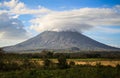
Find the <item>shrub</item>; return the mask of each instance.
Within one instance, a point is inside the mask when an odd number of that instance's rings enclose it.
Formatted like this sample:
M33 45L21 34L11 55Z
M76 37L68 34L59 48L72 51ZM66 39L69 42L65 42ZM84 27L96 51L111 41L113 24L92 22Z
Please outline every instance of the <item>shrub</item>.
M69 67L73 67L75 64L75 62L74 61L70 61L69 65L71 66Z
M65 56L61 55L60 57L59 55L58 62L58 66L61 70L62 69L68 68L68 66Z

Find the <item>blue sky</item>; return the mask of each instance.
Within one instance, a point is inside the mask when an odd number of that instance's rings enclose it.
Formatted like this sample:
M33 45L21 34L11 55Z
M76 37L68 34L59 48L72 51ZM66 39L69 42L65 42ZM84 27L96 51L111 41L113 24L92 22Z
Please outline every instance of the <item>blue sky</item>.
M84 34L92 38L93 39L106 44L109 45L113 46L120 47L120 0L0 0L0 45L1 47L6 46L13 45L28 39L46 30L58 31L67 30L75 30Z
M35 8L36 5L40 5L46 7L47 8L58 9L58 8L66 6L67 7L81 8L82 7L101 7L106 6L111 7L115 5L119 5L120 3L120 1L118 0L65 0L67 1L63 0L34 0L36 1L30 0L19 0L21 1L28 5L29 6L34 6Z

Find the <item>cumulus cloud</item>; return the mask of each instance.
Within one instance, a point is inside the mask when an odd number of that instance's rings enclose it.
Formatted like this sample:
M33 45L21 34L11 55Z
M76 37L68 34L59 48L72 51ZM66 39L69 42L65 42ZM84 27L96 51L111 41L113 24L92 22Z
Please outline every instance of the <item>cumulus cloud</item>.
M23 39L28 38L28 33L24 28L24 26L21 21L15 18L11 18L8 14L4 13L2 14L0 14L0 38L3 39Z
M14 15L18 14L16 15L27 14L45 14L50 12L52 11L48 9L43 7L38 6L38 8L34 9L36 8L32 9L27 7L24 3L19 1L20 0L12 0L8 1L4 1L3 3L0 3L0 8L4 8L4 10L0 10L0 12L4 12L4 13L8 12L7 13L9 12L9 14L14 14L12 15L16 14Z
M120 10L119 12L120 8L118 4L117 6L116 6L112 8L84 8L71 10L65 11L52 11L52 12L45 15L41 17L39 17L39 16L34 19L33 19L30 21L32 25L31 24L31 29L33 29L39 32L46 31L66 31L70 30L75 31L82 32L89 29L93 27L104 26L115 26L120 25Z
M120 25L120 5L117 5L111 8L83 8L70 10L64 11L57 11L51 10L41 6L39 6L35 9L28 8L27 5L22 2L21 2L18 0L11 0L9 1L5 1L1 3L0 4L0 8L5 8L1 10L0 9L0 13L8 13L13 15L12 18L17 18L22 14L30 14L35 16L37 17L31 20L30 21L31 25L30 28L39 32L46 31L46 30L59 31L64 31L68 30L77 31L81 32L86 31L92 28L92 27L96 27L101 26L104 28L103 26L115 26ZM112 30L107 30L110 31ZM115 31L114 29L113 31Z
M5 7L13 8L17 5L18 1L19 0L12 0L8 2L4 1L4 2L0 4L0 6L4 6L2 7L6 6Z

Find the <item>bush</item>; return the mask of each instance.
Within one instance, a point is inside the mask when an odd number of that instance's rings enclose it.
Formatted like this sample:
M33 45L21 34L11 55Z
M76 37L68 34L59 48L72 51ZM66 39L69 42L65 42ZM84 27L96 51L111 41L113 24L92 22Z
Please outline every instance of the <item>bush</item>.
M59 55L58 62L58 66L61 70L62 69L68 68L68 66L65 56L61 55L60 57Z
M69 65L71 66L69 67L73 67L75 64L75 62L74 61L70 61Z
M43 61L44 61L43 63L44 65L45 70L46 69L50 67L51 63L51 61L50 60L45 58Z

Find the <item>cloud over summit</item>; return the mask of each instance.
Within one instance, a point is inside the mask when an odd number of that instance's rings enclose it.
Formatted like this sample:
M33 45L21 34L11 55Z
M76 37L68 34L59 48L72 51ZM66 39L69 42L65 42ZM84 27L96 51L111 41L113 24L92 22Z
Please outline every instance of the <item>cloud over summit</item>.
M5 1L1 3L0 4L0 8L4 8L5 9L0 9L0 13L8 13L12 15L16 18L21 15L26 15L24 14L32 15L36 18L31 18L31 20L29 20L31 25L30 24L30 29L34 30L38 32L49 31L69 31L67 30L74 31L83 32L95 27L108 26L119 26L120 24L120 5L115 5L114 7L108 8L88 8L86 7L78 9L65 10L59 11L49 9L41 6L37 6L37 8L30 8L23 2L18 1L20 0L13 0L9 1Z
M31 29L33 29L39 32L46 31L64 31L69 30L81 32L88 30L93 27L108 26L115 26L120 25L120 13L119 11L120 7L117 6L116 8L116 6L112 8L84 8L71 10L65 11L52 11L52 12L45 15L41 17L39 17L39 16L34 19L33 19L30 21L32 25L31 24Z

